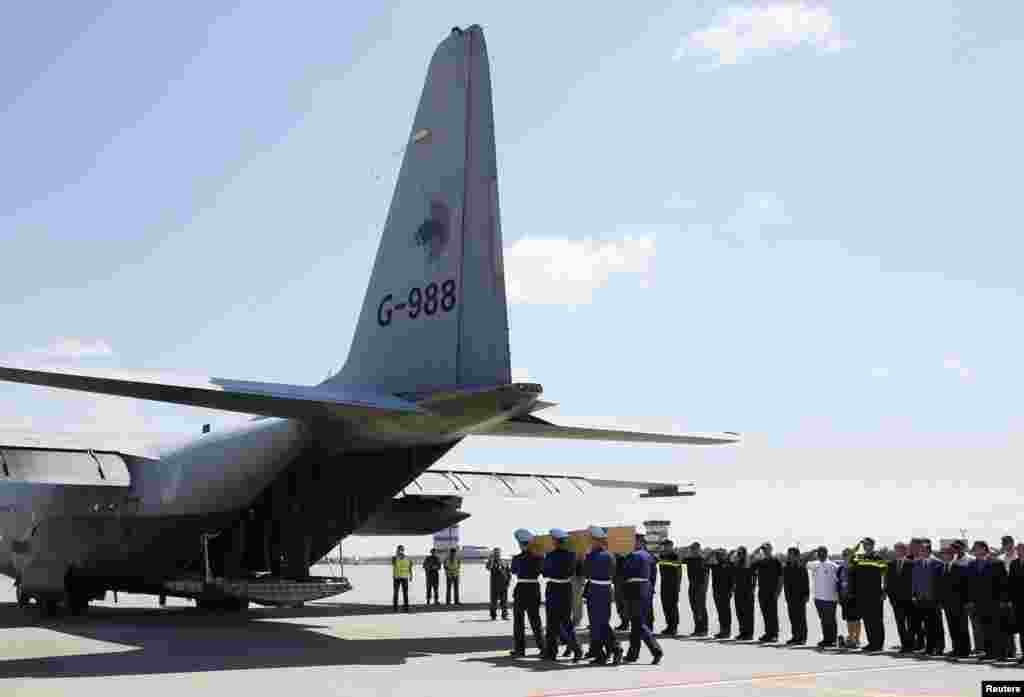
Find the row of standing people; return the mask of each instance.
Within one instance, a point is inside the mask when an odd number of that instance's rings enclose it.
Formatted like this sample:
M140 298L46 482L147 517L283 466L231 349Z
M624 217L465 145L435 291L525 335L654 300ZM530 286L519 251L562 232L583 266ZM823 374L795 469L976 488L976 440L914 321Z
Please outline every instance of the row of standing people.
M687 567L694 636L708 635L706 599L709 580L719 620L718 638L730 638L733 602L739 626L738 640L753 640L755 587L765 629L760 642L778 641L778 600L784 591L792 634L787 644L807 643L806 607L812 595L824 636L818 647L860 648L861 625L868 637L864 651L872 652L884 649L884 599L888 597L899 631L900 651L942 655L946 641L942 621L944 616L953 648L946 656L961 658L980 653L984 660L1002 660L1015 656L1014 636L1024 630L1024 545L1014 545L1012 537L1006 536L1000 553L993 555L986 541L975 542L972 555L966 553L966 544L960 541L943 548L937 559L927 538L914 538L909 545L895 544L896 559L886 560L876 553L874 539L864 538L856 548L844 550L842 562L832 562L824 546L805 556L795 547L788 549L785 562L775 558L768 542L748 557L746 548L702 552L698 543L691 544L689 556L680 557L669 541L658 562L661 578L661 600L667 626L661 634L676 635L679 622L678 602L682 566ZM839 637L836 618L838 609L847 625L847 638ZM806 565L814 556L819 561L811 572L812 585ZM628 628L628 610L619 629Z

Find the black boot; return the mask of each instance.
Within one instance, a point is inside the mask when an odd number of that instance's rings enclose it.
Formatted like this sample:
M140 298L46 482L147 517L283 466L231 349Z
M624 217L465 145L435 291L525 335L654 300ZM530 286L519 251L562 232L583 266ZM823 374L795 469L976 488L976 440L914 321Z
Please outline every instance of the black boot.
M658 665L662 659L664 652L661 650L657 650L659 651L654 652L654 656L652 661L652 665Z

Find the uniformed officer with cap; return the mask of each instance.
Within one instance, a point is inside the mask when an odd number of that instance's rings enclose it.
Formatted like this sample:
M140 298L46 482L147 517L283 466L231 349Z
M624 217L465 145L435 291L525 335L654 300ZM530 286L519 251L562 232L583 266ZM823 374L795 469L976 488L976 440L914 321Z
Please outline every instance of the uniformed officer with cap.
M572 619L573 596L571 582L571 577L581 575L578 562L575 555L568 547L569 534L563 529L556 528L551 530L550 534L556 545L556 549L546 555L542 572L546 579L545 596L546 622L546 643L544 657L553 661L557 661L559 639L562 638L573 653L573 663L582 659L583 652L577 639Z
M634 551L627 556L625 562L626 592L631 615L630 647L624 661L633 663L638 660L641 641L646 645L653 655L653 664L658 664L664 654L652 633L649 618L652 608L654 580L656 576L656 561L646 549L646 532L643 527L636 527Z
M512 657L524 657L526 645L525 630L525 615L529 620L540 655L544 655L545 648L543 631L540 614L540 584L539 577L542 573L544 558L531 553L528 546L535 536L527 529L519 529L513 534L522 551L518 555L514 556L511 563L511 573L516 576L517 582L513 592L513 621L514 647L511 653Z
M599 526L592 526L589 530L592 540L592 549L585 558L584 569L587 582L586 596L591 638L590 650L593 655L592 665L604 665L611 656L615 665L621 664L622 650L611 628L612 583L614 575L615 560L607 550L607 531Z
M683 564L671 540L667 539L661 542L662 550L657 562L657 566L661 580L661 603L667 626L662 633L665 636L676 636L680 619L679 602Z

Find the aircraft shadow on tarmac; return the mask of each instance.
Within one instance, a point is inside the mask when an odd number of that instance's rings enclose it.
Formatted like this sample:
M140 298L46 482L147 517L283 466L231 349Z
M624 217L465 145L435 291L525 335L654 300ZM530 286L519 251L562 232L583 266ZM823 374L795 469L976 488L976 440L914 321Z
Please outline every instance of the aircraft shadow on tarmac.
M42 628L69 635L68 642L75 642L74 637L114 644L112 652L0 660L0 678L91 677L159 674L294 667L358 665L402 665L410 658L489 651L508 651L511 647L510 625L497 623L501 636L432 637L347 639L328 635L332 627L315 619L359 615L393 615L391 606L335 605L319 604L296 609L256 608L245 614L212 614L192 608L145 608L91 607L86 616L42 620L34 608L19 608L15 603L0 603L0 628ZM486 609L488 604L463 604L459 611ZM310 618L310 623L295 623L295 619ZM262 621L278 619L285 622Z

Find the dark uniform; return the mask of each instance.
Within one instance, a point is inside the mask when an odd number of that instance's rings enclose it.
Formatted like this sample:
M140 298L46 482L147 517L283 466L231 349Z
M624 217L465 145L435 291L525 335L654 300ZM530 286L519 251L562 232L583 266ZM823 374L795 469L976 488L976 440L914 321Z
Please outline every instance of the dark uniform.
M876 553L855 556L850 560L848 576L852 601L863 621L867 642L866 651L879 651L884 649L883 595L883 578L887 568L886 562Z
M936 597L945 615L951 639L953 656L965 658L970 656L970 637L968 615L965 608L967 601L967 569L962 565L951 562L944 562L942 573L937 582Z
M976 650L984 648L986 660L1001 660L1007 656L1007 647L1000 620L1002 612L1001 604L1008 601L1006 569L1001 560L976 559L969 564L968 588L970 600L974 605L980 621L983 626L983 636L984 646L975 646Z
M592 550L586 557L584 564L584 573L588 582L585 594L590 628L591 645L590 650L596 663L605 663L609 656L613 656L617 664L621 659L622 651L610 625L612 596L612 584L615 571L615 559L607 550Z
M757 577L754 567L745 559L738 560L733 567L734 587L734 599L739 633L736 638L742 640L749 640L753 638L754 632L754 593L757 582Z
M681 587L682 565L679 555L673 548L661 553L657 562L657 566L661 580L661 602L666 623L665 635L676 635L680 619L679 612L679 596Z
M757 576L758 590L758 601L764 622L765 629L764 634L760 639L764 641L777 641L779 633L778 610L778 592L782 578L783 564L777 559L772 557L760 559L752 565Z
M654 657L654 663L658 663L663 654L657 641L652 634L649 616L652 612L653 589L656 576L656 562L652 555L644 549L634 551L627 556L624 565L627 601L631 612L631 626L629 651L625 660L633 663L638 659L641 641L648 647Z
M711 578L712 592L719 623L719 632L715 638L729 638L731 634L731 603L735 579L734 566L729 560L719 559L711 567Z
M708 632L708 617L706 600L709 577L709 569L704 556L691 556L682 560L687 569L689 602L694 623L694 636L706 636Z
M513 592L513 612L514 654L525 655L526 642L525 635L525 617L528 617L538 649L543 653L545 645L540 613L540 584L539 579L544 563L544 558L523 552L513 557L511 564L511 573L517 577L517 582Z
M440 558L433 554L431 554L424 558L423 566L427 584L426 601L429 606L432 595L434 600L435 605L439 604L439 577L442 564Z
M806 612L806 607L810 597L810 585L808 571L802 561L787 561L783 574L783 584L792 634L790 642L794 644L806 644L808 631Z
M630 614L628 608L625 591L625 587L624 564L626 555L616 554L615 557L616 564L614 581L616 610L620 620L620 625L615 629L618 631L624 631L629 629L629 620Z
M557 660L558 645L561 638L573 652L575 661L579 660L583 653L576 636L575 629L572 619L573 595L571 581L571 577L581 575L578 562L573 552L563 549L556 549L546 555L543 566L543 574L547 580L545 591L546 629L546 640L545 657L551 660Z
M497 618L497 607L500 603L502 620L507 620L508 616L507 607L507 592L510 580L510 571L508 565L502 560L491 557L486 564L486 568L490 573L490 614L493 621Z
M885 590L893 610L900 639L901 651L905 653L914 650L917 640L916 633L913 629L914 610L912 600L912 580L913 560L904 558L888 562L885 584Z
M1024 654L1024 559L1019 558L1011 561L1007 582L1007 596L1012 604L1015 623L1011 628L1014 634L1021 634L1020 638L1022 654ZM1024 663L1024 655L1022 655L1020 662ZM1013 644L1012 640L1008 643Z

